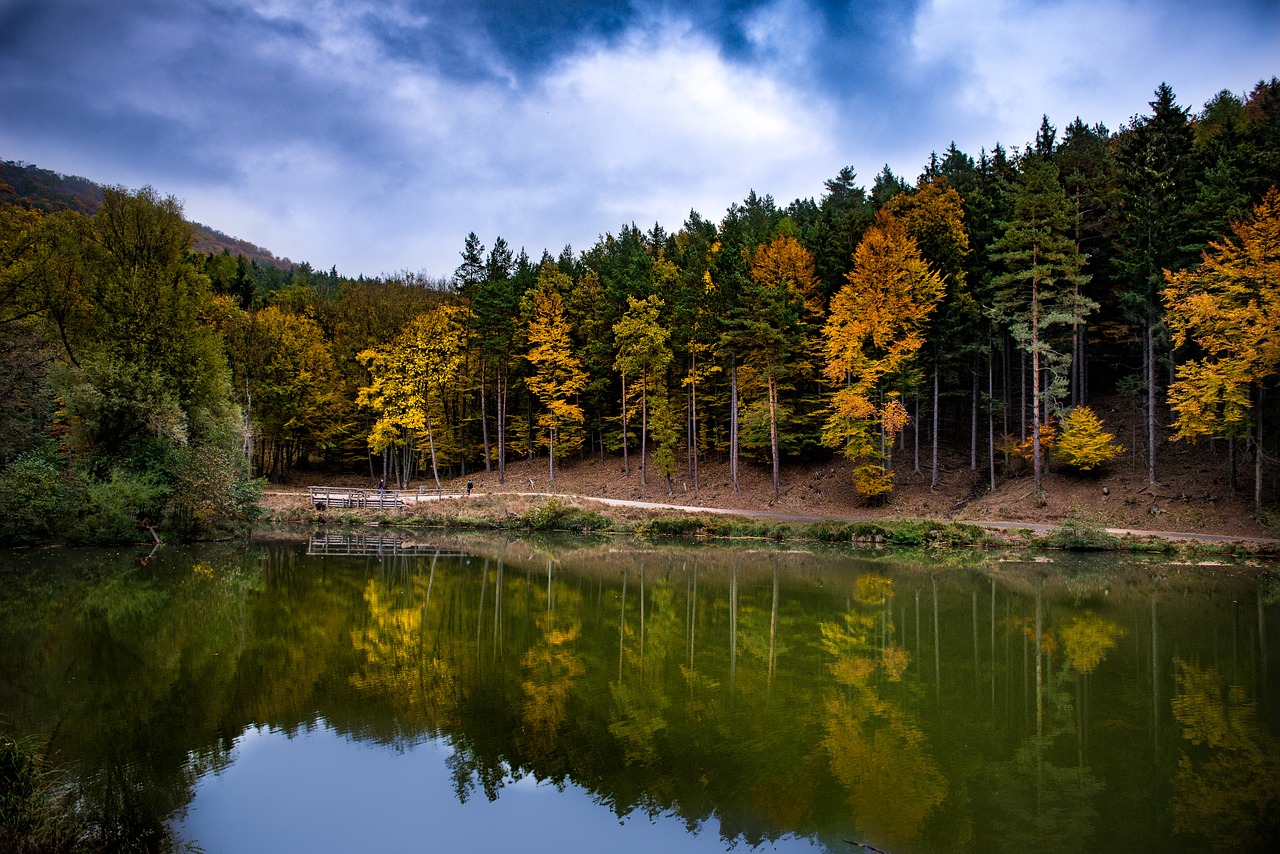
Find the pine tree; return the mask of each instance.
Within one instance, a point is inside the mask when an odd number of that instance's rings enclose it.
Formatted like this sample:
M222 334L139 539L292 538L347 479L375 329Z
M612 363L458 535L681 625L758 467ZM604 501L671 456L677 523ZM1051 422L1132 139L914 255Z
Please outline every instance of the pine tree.
M1032 452L1035 493L1043 494L1043 453L1041 445L1041 426L1065 389L1070 356L1055 348L1053 333L1056 327L1068 326L1096 305L1076 295L1085 278L1082 272L1084 261L1073 240L1070 208L1058 179L1057 168L1040 157L1027 157L1014 201L1013 217L994 247L993 256L1002 263L1006 271L996 279L992 316L1006 325L1016 344L1031 357L1032 413Z

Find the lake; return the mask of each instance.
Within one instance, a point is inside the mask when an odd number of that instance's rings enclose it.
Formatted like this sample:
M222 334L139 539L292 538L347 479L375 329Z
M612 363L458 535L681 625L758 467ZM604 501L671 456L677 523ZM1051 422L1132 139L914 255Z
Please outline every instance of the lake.
M1218 559L964 551L925 553L717 543L695 546L627 539L415 534L319 535L157 550L31 549L0 554L0 727L49 745L51 758L79 779L87 805L122 826L171 830L205 852L485 851L564 852L1183 850L1270 850L1280 832L1280 579L1276 565Z

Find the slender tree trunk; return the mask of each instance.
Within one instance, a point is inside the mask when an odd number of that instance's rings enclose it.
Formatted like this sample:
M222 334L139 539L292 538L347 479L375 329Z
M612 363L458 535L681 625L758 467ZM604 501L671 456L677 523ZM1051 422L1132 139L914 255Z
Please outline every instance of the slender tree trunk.
M914 438L913 465L913 475L917 477L922 476L922 472L920 464L920 431L919 427L920 407L920 398L917 385L914 403L914 416L913 420Z
M641 486L647 486L647 382L648 378L647 373L642 376L642 419L641 442Z
M505 484L505 466L506 450L505 439L507 392L507 375L505 370L499 370L495 376L495 387L498 446L498 466L499 484Z
M971 370L972 382L970 431L971 447L971 454L970 465L971 471L978 472L978 442L977 438L979 397L979 384L978 373L975 366Z
M936 489L939 481L938 472L939 413L939 375L940 369L939 362L935 358L933 381L932 428L931 471L931 489Z
M1258 386L1255 396L1256 401L1254 435L1254 484L1255 518L1260 524L1263 520L1263 426L1263 389Z
M549 427L549 482L554 483L555 476L554 455L555 439L556 431L554 427Z
M425 415L426 426L428 433L428 438L433 478L437 489L441 489L441 484L438 469L437 458L434 440L434 432L431 417L429 411Z
M778 396L776 380L771 377L768 381L768 391L770 415L770 435L773 472L773 481L774 503L780 498L780 449L776 413Z
M1148 480L1151 485L1156 483L1156 390L1154 355L1154 325L1148 322L1146 332L1146 353L1148 390L1147 411L1148 467Z
M736 364L736 360L731 358L730 375L730 471L732 487L735 493L740 491L738 472L739 453L738 448L738 394Z
M1034 491L1037 496L1043 495L1043 466L1041 445L1040 384L1039 320L1040 310L1038 295L1038 285L1033 285L1031 301L1032 308L1031 323L1032 379L1033 400L1032 437Z
M696 351L692 356L693 369L691 373L691 442L693 473L692 471L695 494L698 494L700 488L699 467L699 446L697 404L697 384Z
M994 360L989 349L988 354L988 436L989 482L990 490L994 491L996 487L996 481L994 455L995 446L994 441Z
M486 387L487 365L482 361L480 367L480 397L482 430L484 451L485 469L487 473L492 472L490 440L487 414Z
M629 474L628 424L626 381L626 376L622 375L622 444L624 463L624 474Z
M1025 443L1027 439L1027 427L1026 418L1027 402L1026 398L1027 378L1026 351L1020 349L1020 394L1021 398L1020 407L1020 442Z

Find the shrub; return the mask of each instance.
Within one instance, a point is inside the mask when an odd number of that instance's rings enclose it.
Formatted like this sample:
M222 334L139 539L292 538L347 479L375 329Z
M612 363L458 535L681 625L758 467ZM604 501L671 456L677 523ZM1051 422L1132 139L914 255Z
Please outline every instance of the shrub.
M1056 449L1056 457L1066 465L1083 472L1088 472L1108 462L1122 454L1125 449L1116 440L1114 435L1104 430L1103 423L1088 406L1080 406L1072 409L1061 421L1062 433Z
M554 498L532 508L520 517L520 526L534 531L562 531L585 532L593 530L607 530L611 527L609 520L599 513L569 506Z
M1107 551L1120 549L1121 540L1105 531L1075 520L1067 520L1056 527L1045 537L1037 542L1044 547L1078 551Z
M871 463L857 466L853 473L853 478L855 490L868 504L875 505L883 504L893 489L894 476L892 470L887 470L881 465Z

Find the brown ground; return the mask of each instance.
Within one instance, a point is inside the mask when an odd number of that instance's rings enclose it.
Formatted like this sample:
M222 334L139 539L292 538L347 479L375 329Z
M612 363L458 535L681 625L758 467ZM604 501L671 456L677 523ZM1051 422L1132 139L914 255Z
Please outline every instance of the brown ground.
M701 461L697 488L684 468L673 478L671 492L650 466L646 484L641 484L639 450L633 448L626 473L621 457L568 460L558 463L554 482L550 481L546 457L508 463L505 484L499 484L496 472L478 471L446 482L461 487L470 479L477 493L553 493L836 519L900 517L999 523L1055 524L1070 519L1100 527L1157 532L1185 532L1244 538L1277 537L1280 533L1255 522L1250 498L1227 489L1227 452L1221 446L1212 454L1206 444L1166 443L1160 450L1157 485L1147 484L1144 456L1128 453L1099 476L1087 477L1052 471L1046 476L1044 501L1034 499L1030 471L998 472L997 489L987 492L988 474L982 459L979 473L968 469L968 451L940 455L940 485L930 489L928 447L921 447L921 475L914 475L910 448L898 454L898 482L889 501L882 507L868 507L853 492L850 463L838 459L823 465L784 465L780 498L774 502L769 466L747 462L740 468L740 492L732 491L727 462ZM268 492L303 491L308 483L372 487L367 477L299 474L288 487L272 487ZM1237 460L1239 488L1249 488L1251 472L1244 460ZM268 503L279 507L287 498L268 495ZM411 485L431 482L429 476Z

